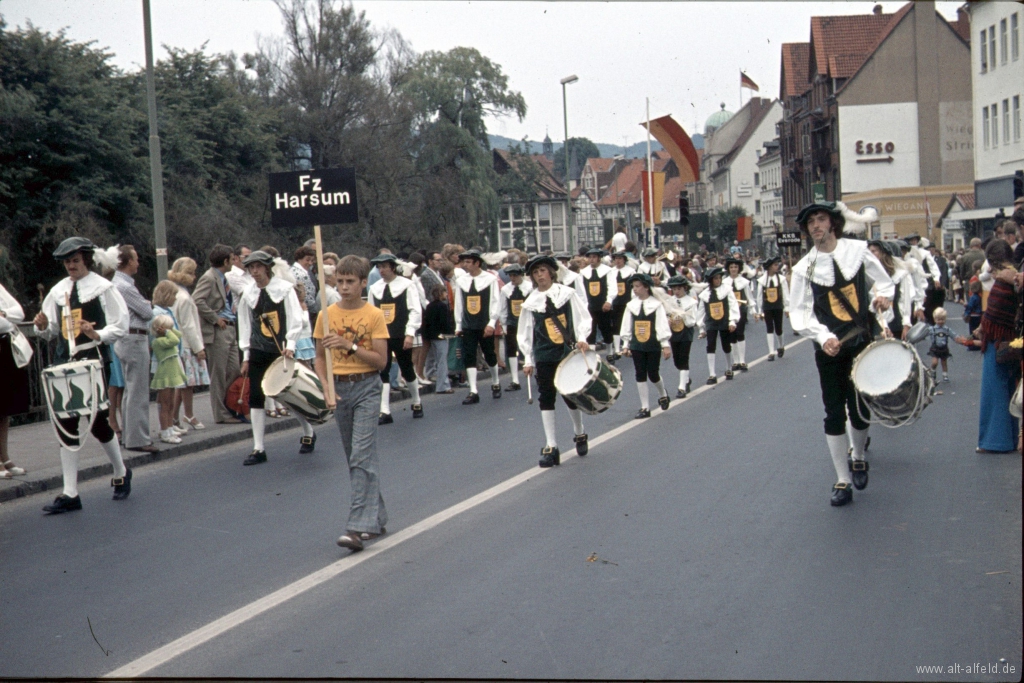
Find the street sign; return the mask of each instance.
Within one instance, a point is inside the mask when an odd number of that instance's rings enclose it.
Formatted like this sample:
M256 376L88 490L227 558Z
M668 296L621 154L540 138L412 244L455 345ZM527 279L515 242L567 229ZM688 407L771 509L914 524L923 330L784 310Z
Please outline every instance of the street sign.
M334 224L359 222L356 197L355 168L332 168L326 169L269 174L269 183L271 210L271 225L276 228L305 227Z
M802 243L802 239L799 232L777 232L776 242L779 247L799 247Z
M812 191L813 201L816 203L824 203L826 200L826 184L823 182L812 183Z

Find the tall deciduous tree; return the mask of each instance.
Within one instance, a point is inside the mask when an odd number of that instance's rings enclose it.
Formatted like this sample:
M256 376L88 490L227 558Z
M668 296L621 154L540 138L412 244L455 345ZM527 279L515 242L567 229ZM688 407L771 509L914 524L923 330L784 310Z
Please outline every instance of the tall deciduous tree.
M601 156L599 149L592 141L584 137L569 138L567 146L570 154L570 171L573 180L578 182L582 168L588 158L596 158ZM565 183L565 162L566 144L554 152L552 160L553 164L553 172L560 182Z

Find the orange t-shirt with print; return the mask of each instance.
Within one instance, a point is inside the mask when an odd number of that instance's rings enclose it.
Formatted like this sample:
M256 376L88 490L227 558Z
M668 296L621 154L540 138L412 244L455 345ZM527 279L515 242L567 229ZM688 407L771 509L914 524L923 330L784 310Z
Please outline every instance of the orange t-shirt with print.
M389 335L383 314L378 308L366 302L362 307L357 309L346 309L337 304L330 305L327 310L330 331L356 343L366 350L372 350L372 339L388 339ZM332 350L333 364L333 375L343 375L377 372L377 369L344 350L336 347ZM313 335L314 339L323 339L324 335L322 313L318 315Z

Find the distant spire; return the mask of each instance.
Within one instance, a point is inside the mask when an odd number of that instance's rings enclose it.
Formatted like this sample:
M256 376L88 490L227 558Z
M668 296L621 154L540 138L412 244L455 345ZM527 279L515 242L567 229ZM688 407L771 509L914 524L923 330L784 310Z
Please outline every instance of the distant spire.
M548 134L546 126L546 131L545 138L543 142L543 154L548 160L553 159L553 143Z

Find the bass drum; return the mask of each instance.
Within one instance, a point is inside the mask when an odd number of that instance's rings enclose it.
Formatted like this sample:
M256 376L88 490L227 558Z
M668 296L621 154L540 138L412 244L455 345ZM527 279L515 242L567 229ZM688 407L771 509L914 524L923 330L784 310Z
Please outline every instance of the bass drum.
M323 424L333 416L334 411L327 407L325 396L321 382L315 372L294 359L282 356L272 362L264 375L261 385L266 396L284 404L304 417L313 424Z
M895 427L911 424L919 418L925 407L930 404L934 386L934 382L912 344L894 339L886 339L873 342L858 355L852 369L852 380L859 396L868 406L875 417L863 416L867 421Z
M617 399L622 390L622 380L620 372L614 367L603 361L596 352L588 351L584 360L584 353L577 349L562 360L555 372L554 383L556 390L566 398L576 404L580 410L588 414L599 414L611 407Z

